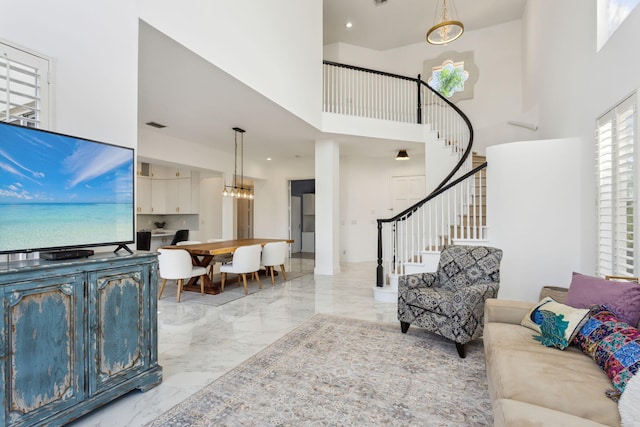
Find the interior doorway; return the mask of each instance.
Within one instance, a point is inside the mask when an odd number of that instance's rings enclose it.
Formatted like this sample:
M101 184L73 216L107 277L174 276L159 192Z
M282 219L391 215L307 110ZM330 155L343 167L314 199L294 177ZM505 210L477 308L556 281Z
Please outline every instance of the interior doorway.
M294 241L291 246L292 257L313 258L315 257L315 179L306 179L304 180L290 180L289 185L290 196L289 213L289 229L290 239Z
M252 199L244 199L240 198L236 200L236 231L238 239L249 239L254 237L254 233L253 208L254 204Z

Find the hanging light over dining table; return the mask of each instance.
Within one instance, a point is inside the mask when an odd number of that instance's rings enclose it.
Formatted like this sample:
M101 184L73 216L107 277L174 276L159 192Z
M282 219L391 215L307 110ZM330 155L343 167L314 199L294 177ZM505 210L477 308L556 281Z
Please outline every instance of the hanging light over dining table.
M234 127L233 129L235 133L234 144L234 173L232 183L232 185L225 185L222 194L223 196L248 199L253 199L254 197L253 191L251 187L244 187L244 173L243 166L244 162L243 149L244 148L243 141L244 130L238 127ZM238 180L238 153L240 150L240 169L241 173L239 183Z
M438 45L445 45L459 38L464 33L464 26L462 22L458 20L454 0L442 0L441 6L437 5L434 18L434 25L427 31L426 39L429 44ZM449 3L450 7L446 4Z

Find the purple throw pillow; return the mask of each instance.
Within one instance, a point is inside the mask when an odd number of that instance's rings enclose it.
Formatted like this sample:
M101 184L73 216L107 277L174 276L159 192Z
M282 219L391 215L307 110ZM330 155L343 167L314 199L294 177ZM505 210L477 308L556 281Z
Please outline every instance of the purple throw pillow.
M637 325L640 318L640 287L637 283L629 282L611 281L600 278L584 275L574 272L572 278L571 284L566 297L565 304L576 308L588 308L592 305L605 305L615 313L619 319L633 326Z

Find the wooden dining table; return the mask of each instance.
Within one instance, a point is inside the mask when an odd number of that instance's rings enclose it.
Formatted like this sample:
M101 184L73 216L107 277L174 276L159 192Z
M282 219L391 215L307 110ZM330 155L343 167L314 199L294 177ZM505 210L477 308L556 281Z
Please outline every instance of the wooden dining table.
M182 249L187 251L191 256L193 265L197 266L208 267L215 256L225 254L231 254L239 247L259 244L264 247L265 244L273 242L282 242L293 243L293 240L287 239L274 239L253 238L249 239L239 239L183 245L164 246L163 249ZM213 290L213 294L219 294L221 290L220 282L213 281L208 275L203 276L205 287L209 287ZM189 283L184 288L195 285L200 278L197 276L190 279Z

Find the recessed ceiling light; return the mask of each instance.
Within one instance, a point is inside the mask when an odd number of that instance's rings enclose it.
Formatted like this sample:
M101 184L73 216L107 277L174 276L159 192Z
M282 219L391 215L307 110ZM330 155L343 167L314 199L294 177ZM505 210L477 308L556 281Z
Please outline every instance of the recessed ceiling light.
M270 157L269 157L265 160L270 161L273 159Z
M348 21L345 25L346 28L352 28L353 24L353 23L349 21L349 23Z

